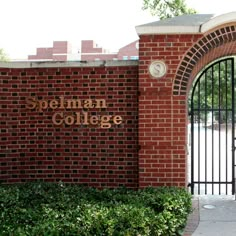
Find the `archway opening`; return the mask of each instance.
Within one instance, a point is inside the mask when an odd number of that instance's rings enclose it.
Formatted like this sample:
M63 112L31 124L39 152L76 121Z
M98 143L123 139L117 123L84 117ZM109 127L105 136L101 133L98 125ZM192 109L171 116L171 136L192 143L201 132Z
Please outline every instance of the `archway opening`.
M188 148L189 146L188 159L189 171L188 176L192 194L199 195L205 194L220 195L230 195L235 193L235 146L236 142L235 131L235 110L236 106L235 97L236 88L235 71L235 57L229 57L216 60L206 66L197 76L193 83L189 93L188 105L189 113L188 138Z

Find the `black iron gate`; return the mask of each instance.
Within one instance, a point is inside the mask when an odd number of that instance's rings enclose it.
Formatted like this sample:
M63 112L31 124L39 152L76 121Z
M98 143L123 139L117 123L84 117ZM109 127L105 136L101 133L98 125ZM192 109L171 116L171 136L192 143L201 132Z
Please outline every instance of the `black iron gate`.
M227 58L215 62L207 67L200 75L192 87L190 105L190 115L191 125L189 128L191 135L190 145L191 151L190 150L191 157L190 161L191 169L191 181L190 185L192 194L235 194L235 178L234 180L235 164L234 153L236 140L234 127L235 113L235 84L236 86L234 75L234 58Z

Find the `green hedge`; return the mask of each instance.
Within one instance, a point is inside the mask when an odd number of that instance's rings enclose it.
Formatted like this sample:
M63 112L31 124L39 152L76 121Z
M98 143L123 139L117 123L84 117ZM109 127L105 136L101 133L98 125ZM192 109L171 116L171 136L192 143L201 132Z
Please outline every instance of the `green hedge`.
M28 184L8 186L0 185L0 235L23 236L23 235L38 236L44 235L51 236L57 235L101 236L105 235L118 236L124 235L125 236L164 235L162 236L180 235L186 223L187 217L191 210L191 195L184 189L173 187L149 188L136 191L125 189L110 189L99 190L91 188L85 188L74 185L66 185L62 183L57 184L47 183L32 183Z

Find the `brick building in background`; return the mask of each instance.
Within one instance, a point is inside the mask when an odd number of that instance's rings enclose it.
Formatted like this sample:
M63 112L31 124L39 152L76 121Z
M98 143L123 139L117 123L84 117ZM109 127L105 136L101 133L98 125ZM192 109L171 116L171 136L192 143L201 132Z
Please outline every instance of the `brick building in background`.
M82 61L115 60L138 60L138 40L131 43L119 49L118 52L114 52L112 53L108 50L98 46L93 40L81 40L81 48L80 52L76 52L76 56L72 51L72 47L68 41L53 41L53 47L37 48L36 51L36 55L29 55L28 58L29 61L72 61L70 60L77 61L82 60Z
M53 47L47 47L37 48L36 51L36 55L28 55L28 60L32 60L36 61L40 60L47 61L68 61L72 52L72 48L69 42L65 41L54 41L53 43Z
M82 40L81 43L81 60L84 61L106 60L138 60L138 40L135 41L119 49L120 50L116 53L111 53L107 50L97 46L95 42L92 40Z

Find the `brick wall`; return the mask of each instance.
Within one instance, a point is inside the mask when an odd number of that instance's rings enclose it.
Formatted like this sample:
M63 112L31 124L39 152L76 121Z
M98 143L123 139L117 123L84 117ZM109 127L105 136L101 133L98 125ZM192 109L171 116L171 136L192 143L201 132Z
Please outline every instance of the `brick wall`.
M0 71L1 95L0 102L1 121L0 160L0 181L6 183L32 181L36 180L73 182L98 187L117 187L123 185L134 188L138 187L171 185L180 186L186 186L188 166L187 142L188 109L187 104L190 87L197 74L209 63L222 57L236 55L236 25L226 24L204 33L184 34L140 35L139 46L139 61L134 61L67 63L56 63L0 64ZM52 118L59 106L60 100L79 99L83 100L90 99L102 99L107 102L105 107L86 109L79 109L76 114L69 107L65 112L65 124L55 125ZM161 79L153 78L148 71L149 65L155 60L163 60L167 66L167 72ZM114 118L110 128L93 127L99 117L109 115L115 117L120 116L124 120L121 124ZM39 99L41 103L41 111L32 108L32 97ZM90 119L90 125L79 125L83 119ZM79 118L83 112L96 118ZM76 118L77 125L69 125ZM27 108L26 101L31 101Z
M137 62L115 62L108 64L103 62L82 64L78 63L57 63L21 63L1 65L0 74L1 93L0 98L0 122L1 128L0 151L0 181L4 183L23 182L40 180L47 181L59 181L75 183L98 187L112 187L125 186L134 188L138 186L138 108L137 98L138 84L138 69ZM120 124L111 124L111 128L101 128L94 125L55 125L52 121L53 113L62 111L68 116L75 111L57 108L56 104L60 97L67 99L105 99L107 108L93 108L85 110L89 116L115 115L121 116L124 121ZM44 101L42 110L30 109L26 99ZM45 102L53 101L53 106L46 108ZM79 113L84 109L77 109Z
M199 39L201 35L141 35L139 43L139 88L140 92L139 101L139 142L140 146L139 159L139 186L143 187L151 185L156 186L169 185L186 186L186 180L187 168L186 164L187 150L186 136L187 132L187 111L186 96L173 96L173 82L180 62L188 49ZM159 79L153 78L149 75L148 68L151 62L158 59L165 62L167 66L167 73L164 77Z

